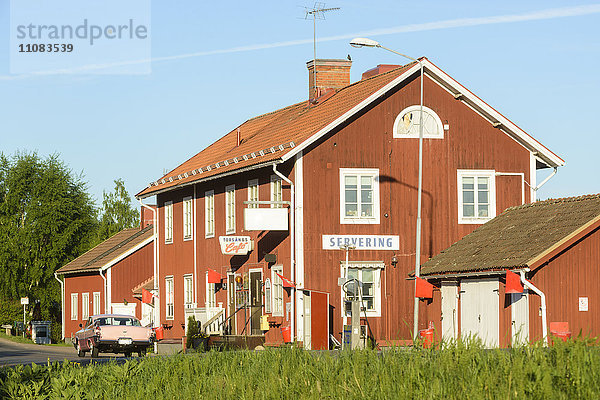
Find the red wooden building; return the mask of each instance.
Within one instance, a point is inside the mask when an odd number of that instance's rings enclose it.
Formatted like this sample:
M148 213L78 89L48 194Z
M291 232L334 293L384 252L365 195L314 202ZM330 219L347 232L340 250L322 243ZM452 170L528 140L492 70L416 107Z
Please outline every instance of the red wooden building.
M315 64L319 96L248 120L137 194L140 199L157 195L158 258L156 286L161 295L156 319L166 328L167 339L184 336L186 315L197 315L202 322L231 327L232 333L262 334L261 315L268 316L267 344L282 341L281 327L289 327L293 338L312 348L327 347L328 332L339 340L347 311L337 278L348 276L363 281L363 297L371 335L381 342L412 338L414 282L405 279L414 268L418 173L420 70L417 63L400 66L383 65L366 72L360 81L350 84L350 60L319 60L307 63L311 88ZM425 261L508 207L530 202L535 198L536 170L564 165L562 160L424 57L424 159L421 261ZM214 270L224 279L214 284ZM347 253L340 248L346 245L355 247ZM296 286L288 288L281 275ZM426 311L423 307L421 321L426 324Z
M598 283L600 276L600 194L570 198L548 200L510 208L422 265L421 274L439 288L427 308L427 316L438 329L438 334L446 339L453 339L475 334L488 346L506 347L540 339L553 333L571 332L572 336L600 337L600 321L597 313L600 302ZM505 274L507 270L517 274L512 276Z
M153 324L153 313L152 305L141 303L140 296L132 291L154 276L154 228L151 224L143 227L126 229L116 234L57 270L55 274L61 285L63 338L70 337L79 329L79 324L83 323L92 315L107 313L116 313L134 315L145 325ZM149 218L142 218L142 223Z

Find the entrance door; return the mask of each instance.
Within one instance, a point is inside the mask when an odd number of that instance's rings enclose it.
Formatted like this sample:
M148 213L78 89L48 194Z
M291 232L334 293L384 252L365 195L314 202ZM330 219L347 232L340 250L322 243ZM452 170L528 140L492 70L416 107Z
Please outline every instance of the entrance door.
M321 292L304 290L304 344L304 349L321 350L329 350L329 337L330 333L329 320L329 294L325 292Z
M229 319L227 324L229 333L235 335L237 331L237 315L233 315L236 311L236 286L235 277L236 277L234 273L227 273L227 294L228 298L227 307L227 315Z
M458 335L458 281L442 281L441 286L441 306L442 328L442 336L444 341L451 341L457 339Z
M249 270L249 285L250 307L250 327L252 335L260 335L263 333L260 327L260 318L262 315L262 270Z
M306 289L303 293L304 316L303 339L303 343L304 349L308 350L312 349L311 339L311 319L312 315L311 310L311 292Z
M529 318L528 295L527 289L525 289L523 293L511 293L511 324L512 342L513 346L524 345L529 341Z
M497 278L483 278L481 279L465 279L461 281L461 335L464 339L470 336L477 337L481 340L486 347L497 347L499 342L499 282Z

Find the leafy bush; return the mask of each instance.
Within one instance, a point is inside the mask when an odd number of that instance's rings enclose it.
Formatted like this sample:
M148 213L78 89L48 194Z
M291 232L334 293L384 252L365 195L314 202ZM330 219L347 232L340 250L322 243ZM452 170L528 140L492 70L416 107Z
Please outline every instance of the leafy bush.
M198 335L199 331L198 324L194 316L190 316L188 319L188 325L186 335L186 344L187 348L191 348L192 346L194 336Z

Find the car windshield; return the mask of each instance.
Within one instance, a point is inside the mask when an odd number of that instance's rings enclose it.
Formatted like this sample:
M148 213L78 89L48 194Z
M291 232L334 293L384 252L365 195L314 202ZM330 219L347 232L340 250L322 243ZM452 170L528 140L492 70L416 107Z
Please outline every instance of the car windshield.
M140 322L137 319L128 317L100 317L96 321L99 326L105 326L109 325L116 326L141 326Z

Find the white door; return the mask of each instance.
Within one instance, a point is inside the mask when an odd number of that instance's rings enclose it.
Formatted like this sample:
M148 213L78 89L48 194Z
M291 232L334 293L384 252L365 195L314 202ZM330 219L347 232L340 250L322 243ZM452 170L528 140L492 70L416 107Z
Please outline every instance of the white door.
M499 282L497 278L483 278L479 279L465 279L461 281L461 336L465 338L472 336L478 337L486 347L497 347L499 342Z
M141 321L142 326L153 326L153 308L150 304L142 303L141 306L141 318L140 323Z
M515 293L511 294L511 324L512 342L513 346L524 345L529 341L529 318L528 295L527 289L525 289L523 293Z
M304 330L303 334L304 338L304 348L308 350L312 349L311 338L311 301L310 292L304 291Z
M441 286L441 299L442 335L444 341L449 341L457 339L458 333L458 281L442 281Z
M135 316L136 304L134 303L130 303L126 304L122 303L112 303L112 312L113 314L117 314Z

